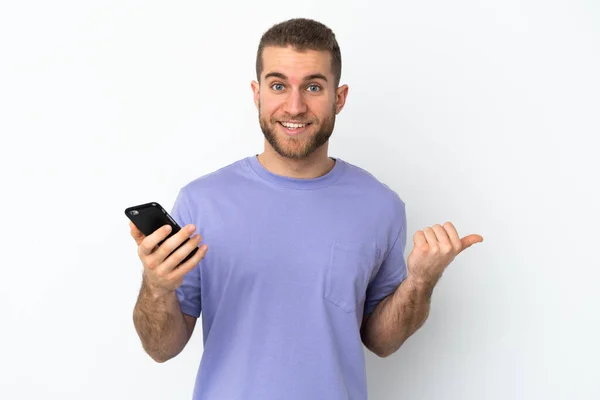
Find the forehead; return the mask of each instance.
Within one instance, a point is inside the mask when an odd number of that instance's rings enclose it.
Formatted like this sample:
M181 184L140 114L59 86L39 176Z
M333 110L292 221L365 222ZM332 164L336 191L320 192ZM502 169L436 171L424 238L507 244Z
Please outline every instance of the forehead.
M305 76L317 73L320 73L328 77L332 77L331 64L331 55L328 51L308 50L299 51L291 46L285 47L280 47L268 46L263 49L262 59L263 63L262 77L271 72L278 72L282 73L292 80L293 79L302 80Z

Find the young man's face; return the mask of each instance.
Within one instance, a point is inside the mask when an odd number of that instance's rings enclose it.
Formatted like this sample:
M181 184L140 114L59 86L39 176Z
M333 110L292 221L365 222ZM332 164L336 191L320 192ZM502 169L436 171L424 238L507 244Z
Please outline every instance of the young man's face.
M304 159L327 142L333 131L336 116L343 108L348 90L346 85L339 88L334 88L334 79L331 69L331 54L326 51L307 50L300 52L290 47L265 47L262 55L263 65L260 83L252 82L255 103L259 111L260 126L269 144L283 157L295 159Z

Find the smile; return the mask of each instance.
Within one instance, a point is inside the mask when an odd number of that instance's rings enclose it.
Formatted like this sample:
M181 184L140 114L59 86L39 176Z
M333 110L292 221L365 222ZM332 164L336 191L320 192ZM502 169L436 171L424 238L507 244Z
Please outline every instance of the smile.
M283 122L279 121L279 123L283 128L284 132L291 135L296 134L298 134L306 130L306 128L312 123L301 123Z
M300 123L282 122L280 120L280 124L287 128L291 129L295 129L302 128L310 124L308 123Z

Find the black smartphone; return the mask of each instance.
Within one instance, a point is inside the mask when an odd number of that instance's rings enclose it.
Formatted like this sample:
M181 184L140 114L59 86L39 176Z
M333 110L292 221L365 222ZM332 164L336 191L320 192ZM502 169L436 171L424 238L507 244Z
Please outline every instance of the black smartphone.
M125 208L125 213L126 215L144 235L148 236L165 225L170 225L172 229L169 235L165 239L158 243L158 247L166 240L178 232L181 228L177 223L159 203L155 202L153 202ZM194 248L187 257L180 262L183 263L190 259L198 251L198 247ZM173 251L175 251L188 242L191 239L189 238Z

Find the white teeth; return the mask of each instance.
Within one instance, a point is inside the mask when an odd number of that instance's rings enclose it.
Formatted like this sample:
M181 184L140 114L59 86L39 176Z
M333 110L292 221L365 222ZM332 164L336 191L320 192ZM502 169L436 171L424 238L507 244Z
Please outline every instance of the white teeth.
M282 122L280 123L287 128L294 129L302 128L306 126L306 124L287 123Z

